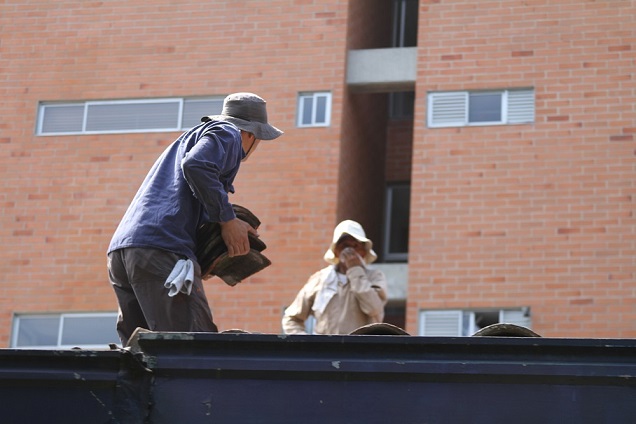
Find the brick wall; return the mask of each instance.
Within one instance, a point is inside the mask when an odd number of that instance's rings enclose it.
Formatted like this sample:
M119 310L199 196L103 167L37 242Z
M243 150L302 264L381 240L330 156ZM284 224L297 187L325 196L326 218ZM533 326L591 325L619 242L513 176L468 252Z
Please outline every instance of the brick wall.
M117 303L107 280L105 250L117 224L148 168L178 133L48 137L34 137L38 101L58 101L222 95L234 91L254 91L268 100L270 122L287 132L275 142L262 142L257 152L244 165L235 183L237 192L230 200L251 208L263 222L260 232L273 265L248 281L232 289L217 279L208 280L205 287L220 329L237 328L261 332L279 332L281 308L290 302L311 271L319 268L335 221L335 198L346 29L347 5L339 1L218 1L206 6L199 2L159 0L150 5L143 1L99 2L71 1L38 1L14 2L0 6L2 30L0 88L0 174L5 188L0 193L2 251L0 255L0 346L8 346L12 312L115 311ZM300 131L295 128L296 93L306 90L329 90L334 94L332 126Z
M407 328L416 329L419 308L531 306L533 329L545 336L586 337L636 337L635 230L634 204L635 186L636 82L633 75L636 57L635 5L633 1L420 1L419 53L416 122L426 122L426 91L534 87L536 94L536 122L532 125L438 129L427 129L423 124L415 125Z

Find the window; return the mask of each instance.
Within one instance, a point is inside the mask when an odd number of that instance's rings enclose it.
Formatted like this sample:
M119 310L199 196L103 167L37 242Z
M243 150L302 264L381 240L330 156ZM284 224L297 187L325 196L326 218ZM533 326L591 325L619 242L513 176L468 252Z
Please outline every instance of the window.
M316 92L312 93L300 93L298 99L298 110L297 127L315 127L328 126L330 125L331 103L331 93L327 92Z
M110 343L121 343L116 330L117 313L70 313L63 314L15 315L13 323L13 329L11 343L11 348L48 349L80 347L85 348L107 348Z
M528 306L523 308L507 309L460 310L426 310L420 311L419 322L419 336L470 336L482 328L497 323L508 323L530 328L531 322L530 315Z
M407 92L393 92L389 93L389 105L390 117L392 120L409 119L413 119L414 109L414 105L415 91L409 91Z
M413 47L417 45L418 14L419 4L418 0L394 0L393 13L393 40L392 47Z
M398 184L389 184L386 190L386 197L383 252L383 259L386 261L407 261L408 257L409 214L410 210L410 184L402 183Z
M216 115L221 114L223 106L224 97L219 97L217 98L193 99L185 99L183 103L183 109L181 127L182 130L186 130L192 128L200 123L203 116Z
M533 89L520 89L516 90L482 91L469 92L465 91L428 93L428 127L449 127L487 125L520 124L534 122L535 106Z
M38 125L36 133L40 135L100 134L113 133L164 132L185 130L193 127L199 123L201 116L219 114L222 109L224 97L201 99L186 99L180 98L123 100L113 101L91 101L72 103L42 103L39 107Z

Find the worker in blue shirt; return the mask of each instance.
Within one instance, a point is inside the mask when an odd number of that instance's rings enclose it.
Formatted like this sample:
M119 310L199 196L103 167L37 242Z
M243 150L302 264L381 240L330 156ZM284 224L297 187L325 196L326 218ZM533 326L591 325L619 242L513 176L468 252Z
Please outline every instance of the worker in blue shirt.
M196 231L204 222L218 222L221 227L221 234L230 257L248 254L250 248L248 233L258 234L248 223L236 217L228 196L234 192L233 182L241 165L256 149L261 140L274 140L284 132L268 123L265 100L252 93L234 93L225 98L221 115L202 117L202 123L185 132L164 151L151 168L115 231L107 251L109 279L115 292L119 306L117 331L124 346L137 327L155 331L217 332L202 284L201 269L196 256Z

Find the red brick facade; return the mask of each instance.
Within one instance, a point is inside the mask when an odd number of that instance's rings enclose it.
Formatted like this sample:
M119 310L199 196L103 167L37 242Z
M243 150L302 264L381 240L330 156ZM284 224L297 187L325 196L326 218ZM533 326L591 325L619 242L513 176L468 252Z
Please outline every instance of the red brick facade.
M541 335L571 337L636 337L636 220L634 214L636 187L636 81L633 74L636 68L636 7L633 1L420 1L416 123L425 122L424 96L427 91L463 89L534 87L536 95L536 119L533 125L436 129L414 125L410 259L409 263L410 281L408 301L408 329L416 326L416 309L423 307L467 307L527 304L532 306L533 328Z
M114 311L117 303L107 280L105 250L116 225L150 165L178 133L57 136L35 136L38 102L223 95L235 91L254 91L268 100L270 122L286 132L278 141L264 142L240 171L231 200L250 208L263 222L260 232L273 266L233 288L213 278L205 286L219 328L279 333L281 312L310 274L324 265L321 258L337 220L350 216L369 226L371 235L378 238L381 214L356 206L382 199L384 180L411 178L412 190L406 331L416 335L420 308L445 308L531 306L534 331L546 336L589 337L636 337L636 222L634 211L636 188L636 7L633 1L536 0L522 1L420 0L417 82L413 129L398 127L387 134L386 112L376 106L383 94L352 94L345 85L347 48L372 48L364 36L374 31L358 21L377 18L368 8L382 5L379 0L200 2L144 2L26 1L1 5L0 87L0 174L2 178L0 229L0 347L8 347L13 313ZM513 88L533 87L537 96L535 124L432 129L426 127L426 96L428 91ZM331 91L333 98L330 127L296 129L296 98L301 91ZM412 141L395 134L412 134Z

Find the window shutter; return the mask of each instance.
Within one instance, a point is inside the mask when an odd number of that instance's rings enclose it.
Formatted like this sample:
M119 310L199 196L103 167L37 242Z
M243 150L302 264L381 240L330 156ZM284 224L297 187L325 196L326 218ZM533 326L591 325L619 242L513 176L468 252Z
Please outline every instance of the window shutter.
M528 123L534 122L535 109L534 94L534 90L512 90L508 92L507 119L507 123L511 124Z
M445 310L443 311L422 311L420 319L420 336L461 336L462 332L462 311L456 310Z
M499 314L499 322L502 323L512 324L530 328L531 322L529 315L525 313L523 309L518 309L516 310L501 310Z
M222 113L223 98L217 99L199 99L185 100L184 103L182 123L181 125L182 129L189 129L201 123L201 118L205 116L218 115Z
M179 123L181 99L168 99L163 101L145 102L91 103L87 103L86 132L144 131L175 130L180 128Z
M467 121L468 105L468 92L450 92L448 93L433 93L429 94L428 115L428 127L442 127L461 126L466 125Z
M38 134L78 133L82 131L84 112L84 104L68 104L64 105L42 105L40 111L41 118L40 127Z

